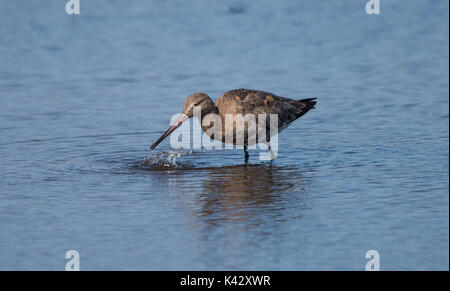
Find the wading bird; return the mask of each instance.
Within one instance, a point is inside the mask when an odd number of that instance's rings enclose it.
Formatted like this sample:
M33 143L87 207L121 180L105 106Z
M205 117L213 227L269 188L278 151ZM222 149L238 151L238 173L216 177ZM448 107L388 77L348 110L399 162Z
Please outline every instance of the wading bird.
M213 139L237 145L243 146L245 155L245 162L249 161L248 146L251 145L250 138L249 126L244 127L243 132L244 139L240 140L238 137L239 132L237 131L236 122L226 123L226 115L237 116L245 116L249 114L256 116L264 113L268 119L270 115L277 114L278 120L275 125L277 134L295 120L302 116L311 109L313 109L316 103L315 98L296 100L278 96L271 93L257 90L243 89L235 89L223 93L214 103L206 93L194 93L187 98L184 104L184 110L179 118L151 147L152 150L186 120L194 116L194 107L199 106L201 114L201 120L199 120L203 130L207 134ZM215 114L219 116L221 120L221 134L215 134L210 130L211 126L204 125L203 119L209 114ZM270 120L266 119L265 126L266 130L263 142L259 139L251 139L255 141L267 143L273 159L274 157L270 143L270 138L273 137Z

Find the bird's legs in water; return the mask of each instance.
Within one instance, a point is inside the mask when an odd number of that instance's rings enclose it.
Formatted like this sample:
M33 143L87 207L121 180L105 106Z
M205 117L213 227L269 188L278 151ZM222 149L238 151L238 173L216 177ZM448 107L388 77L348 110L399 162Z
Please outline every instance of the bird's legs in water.
M273 161L276 158L273 152L270 142L266 142L266 144L270 152L271 159L269 160ZM248 149L246 145L244 145L245 162L247 165L249 157Z
M246 145L244 145L245 160L246 165L247 164L249 157L248 149Z
M275 158L275 156L272 150L272 148L270 142L266 142L266 146L267 145L270 152L271 157L271 161L273 161Z

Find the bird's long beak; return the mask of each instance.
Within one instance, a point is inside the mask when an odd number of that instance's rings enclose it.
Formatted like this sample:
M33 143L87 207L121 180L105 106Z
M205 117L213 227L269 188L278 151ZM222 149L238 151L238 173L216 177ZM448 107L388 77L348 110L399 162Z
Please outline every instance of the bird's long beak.
M157 145L161 142L168 136L177 128L186 120L189 118L188 115L184 114L181 114L181 115L177 121L165 132L164 133L150 148L151 150L155 149Z

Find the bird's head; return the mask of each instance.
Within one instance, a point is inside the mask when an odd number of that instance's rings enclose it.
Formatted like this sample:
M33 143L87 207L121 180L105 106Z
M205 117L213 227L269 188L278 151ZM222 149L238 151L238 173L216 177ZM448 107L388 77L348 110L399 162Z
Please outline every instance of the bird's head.
M186 115L189 118L193 117L194 113L194 107L199 107L201 111L201 115L202 117L210 113L214 113L216 109L216 108L213 102L208 95L204 93L198 92L188 96L184 104L184 109L182 114Z
M168 136L186 120L194 116L194 108L199 108L201 113L201 118L208 114L213 113L217 113L217 109L213 102L208 95L204 93L199 92L188 96L184 104L184 108L182 113L177 121L150 147L153 149Z

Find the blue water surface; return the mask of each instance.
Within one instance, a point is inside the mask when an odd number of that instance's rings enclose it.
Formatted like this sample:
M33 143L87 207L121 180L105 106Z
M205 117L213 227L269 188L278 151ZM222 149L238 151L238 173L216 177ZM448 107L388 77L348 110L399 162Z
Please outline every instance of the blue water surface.
M335 1L217 1L81 0L81 15L66 15L64 1L14 1L0 1L0 270L64 270L66 250L78 250L82 270L365 270L367 250L378 250L381 270L440 270L449 268L449 1L381 1L381 15L367 15L363 0ZM257 150L250 151L250 164L244 165L243 150L174 150L166 140L154 152L147 149L168 126L172 115L181 112L185 97L200 90L215 99L227 90L241 87L259 89L292 98L318 97L317 107L280 134L278 158L272 163L259 161Z

